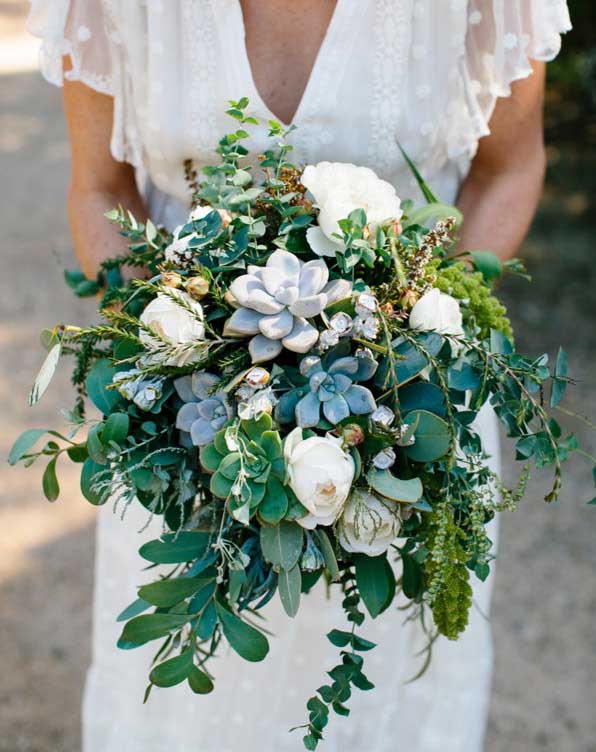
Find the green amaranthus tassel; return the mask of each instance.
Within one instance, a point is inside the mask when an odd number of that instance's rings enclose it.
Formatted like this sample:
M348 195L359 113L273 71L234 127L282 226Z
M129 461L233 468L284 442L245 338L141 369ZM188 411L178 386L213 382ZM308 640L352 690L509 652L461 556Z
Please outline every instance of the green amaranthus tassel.
M462 533L455 523L449 504L446 501L436 506L429 519L429 536L427 542L430 553L424 564L425 575L428 581L430 604L438 631L451 640L456 640L465 629L468 622L468 616L472 603L472 589L469 583L469 572L466 566L466 554L460 542Z

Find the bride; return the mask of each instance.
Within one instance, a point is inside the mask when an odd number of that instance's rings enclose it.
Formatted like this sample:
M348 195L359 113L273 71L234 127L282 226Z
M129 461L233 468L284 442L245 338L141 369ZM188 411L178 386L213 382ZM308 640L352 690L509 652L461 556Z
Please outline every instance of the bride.
M189 199L182 162L191 157L197 167L211 163L218 136L230 129L224 111L230 98L249 97L251 112L264 124L254 130L253 153L265 147L268 119L297 124L292 159L296 164L330 160L369 165L404 197L419 196L398 148L399 140L440 198L463 209L462 246L468 249L488 248L507 259L517 250L527 230L541 190L545 161L542 130L544 63L558 53L561 33L571 28L565 0L167 0L33 0L28 28L42 38L41 69L50 82L64 86L64 105L72 149L72 172L68 205L74 243L84 273L94 277L100 260L126 248L101 214L118 204L172 228L186 217ZM279 752L302 749L301 735L283 730L304 721L304 703L333 663L325 633L337 623L340 605L327 602L323 587L309 596L295 621L290 621L271 603L267 610L268 626L275 634L269 660L249 665L233 654L221 655L214 665L218 688L214 695L198 698L181 688L154 691L145 706L142 700L152 648L119 652L117 615L135 596L144 574L130 538L140 529L138 544L160 533L159 519L146 526L146 513L138 505L122 520L105 507L98 518L93 658L86 685L83 714L84 752ZM414 752L478 752L482 749L490 686L489 587L478 585L469 629L458 643L437 642L430 668L421 680L405 684L419 670L424 639L416 624L406 623L397 608L370 630L379 647L370 658L370 675L378 691L353 696L351 724L330 722L325 741L327 752L410 750ZM498 466L499 454L494 415L484 410L480 425L492 465Z

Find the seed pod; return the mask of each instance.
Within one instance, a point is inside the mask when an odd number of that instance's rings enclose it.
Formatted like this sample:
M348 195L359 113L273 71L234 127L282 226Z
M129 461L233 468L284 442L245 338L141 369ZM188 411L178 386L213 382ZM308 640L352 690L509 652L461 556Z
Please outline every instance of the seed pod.
M188 293L196 300L201 300L209 291L209 283L203 276L195 276L188 279L185 284L185 287Z
M161 283L166 286L172 288L177 288L181 287L183 280L180 274L174 271L163 271L161 274Z

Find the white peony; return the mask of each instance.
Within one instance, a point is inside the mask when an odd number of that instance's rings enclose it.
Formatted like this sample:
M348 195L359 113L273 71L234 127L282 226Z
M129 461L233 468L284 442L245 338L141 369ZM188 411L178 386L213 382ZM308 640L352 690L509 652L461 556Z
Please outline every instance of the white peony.
M351 456L342 449L340 439L333 437L314 437L303 439L302 429L297 427L285 438L284 453L290 488L310 514L296 521L305 528L312 529L318 525L330 525L337 519L350 492L355 472L354 462Z
M382 499L362 489L355 489L351 494L344 508L338 523L338 538L341 545L348 552L365 554L369 556L377 556L385 552L398 535L400 527L400 518L397 504Z
M342 235L337 221L347 218L352 211L359 208L365 210L370 231L374 233L379 225L389 220L399 220L403 213L400 207L400 200L391 184L379 178L371 169L347 163L320 162L316 165L307 165L302 176L302 183L312 194L319 208L318 225L307 229L307 239L311 248L316 255L333 257L345 247L341 239L333 237L333 232Z
M420 331L435 331L441 334L460 336L464 334L462 323L462 315L458 301L449 295L434 288L421 297L410 312L409 323L411 328Z
M155 332L158 337L152 337L145 329L140 329L139 336L144 345L150 350L159 351L163 346L163 341L171 346L174 351L165 360L161 361L165 365L181 367L202 358L205 332L203 321L203 311L201 305L189 295L179 290L171 290L170 293L192 310L194 314L178 303L169 295L161 293L146 306L140 318L141 323Z

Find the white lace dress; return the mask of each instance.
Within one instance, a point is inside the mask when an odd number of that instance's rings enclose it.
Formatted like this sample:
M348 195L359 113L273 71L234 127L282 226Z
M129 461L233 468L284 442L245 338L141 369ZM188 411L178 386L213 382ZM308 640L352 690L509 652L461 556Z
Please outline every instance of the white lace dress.
M571 27L565 1L559 0L339 0L294 121L300 127L293 139L295 162L348 161L370 166L397 186L399 195L417 197L417 190L396 145L399 139L442 200L453 202L481 137L489 133L488 123L497 97L509 95L511 82L531 74L530 59L551 60L560 49L560 34ZM115 158L135 165L154 220L173 227L184 217L189 200L181 162L191 156L198 165L210 163L218 137L231 127L224 113L228 100L248 96L252 112L266 122L272 116L255 87L247 55L240 0L33 0L28 28L42 38L41 67L51 83L62 84L62 55L70 55L73 69L66 75L114 98L114 118L111 147ZM338 601L327 601L322 587L305 599L295 620L289 620L274 603L267 608L270 628L275 634L267 661L250 665L231 653L222 655L214 666L217 692L205 697L192 696L185 686L153 692L147 705L141 704L152 647L130 652L118 651L116 614L136 596L136 587L147 578L135 548L161 531L158 520L133 540L146 521L145 511L132 508L123 521L106 506L98 516L93 658L83 701L84 752L282 752L302 749L301 732L287 733L289 727L306 721L305 702L333 664L336 652L325 639L326 631L343 623ZM458 643L438 642L429 672L418 682L403 684L421 665L416 653L424 643L417 625L405 624L396 608L368 626L370 638L380 645L367 656L368 671L377 689L353 695L350 720L332 717L324 737L327 752L387 752L399 749L426 752L481 752L488 706L492 655L488 614L491 585L475 586L476 604L468 631ZM494 415L486 410L479 421L492 464L498 468L499 452ZM256 152L266 143L264 126L256 130L253 146Z

